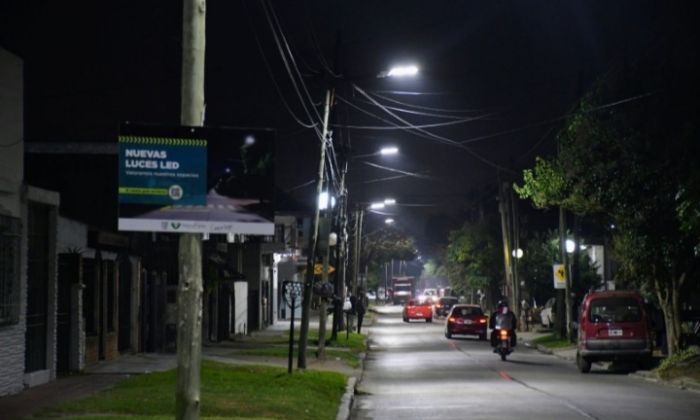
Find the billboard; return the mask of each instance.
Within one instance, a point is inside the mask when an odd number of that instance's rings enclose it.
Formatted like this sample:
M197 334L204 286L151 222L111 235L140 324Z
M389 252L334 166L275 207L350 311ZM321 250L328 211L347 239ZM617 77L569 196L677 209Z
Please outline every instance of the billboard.
M196 127L172 127L125 124L119 130L119 212L118 229L124 231L209 233L220 234L231 233L253 235L273 235L274 187L274 131L262 129Z

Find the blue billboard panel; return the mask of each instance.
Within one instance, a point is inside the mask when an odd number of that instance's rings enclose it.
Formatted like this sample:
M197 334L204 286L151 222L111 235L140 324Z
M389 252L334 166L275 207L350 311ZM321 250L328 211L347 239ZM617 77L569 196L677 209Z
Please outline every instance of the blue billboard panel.
M128 231L172 232L260 235L273 235L274 187L274 131L265 129L195 127L166 127L127 124L120 128L119 190L119 230Z
M162 204L206 204L206 198L207 140L203 139L168 137L158 137L130 135L119 135L119 187L118 194L120 203Z

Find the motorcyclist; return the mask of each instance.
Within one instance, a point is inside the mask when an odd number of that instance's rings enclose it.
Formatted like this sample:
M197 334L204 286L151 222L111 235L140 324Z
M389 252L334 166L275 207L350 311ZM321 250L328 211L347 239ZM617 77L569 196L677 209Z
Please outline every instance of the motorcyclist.
M491 346L494 347L494 351L496 351L497 341L497 331L501 329L509 330L509 332L511 339L511 347L515 347L517 343L516 331L518 324L517 318L513 312L510 309L506 300L499 300L496 311L492 313L489 322L489 326L492 330L491 335Z

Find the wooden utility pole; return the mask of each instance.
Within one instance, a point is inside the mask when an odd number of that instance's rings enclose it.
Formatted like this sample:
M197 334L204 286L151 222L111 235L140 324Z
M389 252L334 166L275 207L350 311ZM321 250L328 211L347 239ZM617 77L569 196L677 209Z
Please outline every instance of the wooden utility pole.
M312 292L318 235L320 214L320 208L318 200L322 192L325 172L325 157L328 138L328 123L332 91L328 90L326 93L320 157L316 198L317 202L314 219L312 236L309 245L307 266L303 293L302 310L302 319L300 328L299 351L297 365L299 369L306 369L306 352L308 341L308 335L311 304Z
M199 419L200 409L200 389L202 298L203 290L202 267L202 242L199 234L186 233L179 236L179 275L177 300L178 308L177 341L177 359L176 420L190 420ZM202 126L204 122L204 73L206 0L183 0L182 72L181 89L181 126Z

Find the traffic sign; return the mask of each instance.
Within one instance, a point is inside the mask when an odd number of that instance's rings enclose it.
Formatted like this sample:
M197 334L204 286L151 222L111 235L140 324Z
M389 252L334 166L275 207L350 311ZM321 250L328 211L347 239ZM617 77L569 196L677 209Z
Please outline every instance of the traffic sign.
M323 274L323 264L319 263L316 263L314 267L314 273L315 275L319 275ZM333 266L329 265L328 268L328 272L329 274L334 272L335 270L335 268Z
M566 269L565 265L561 264L553 264L553 284L555 289L566 289Z

